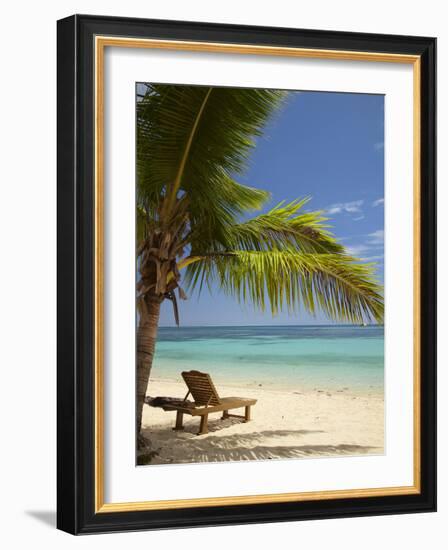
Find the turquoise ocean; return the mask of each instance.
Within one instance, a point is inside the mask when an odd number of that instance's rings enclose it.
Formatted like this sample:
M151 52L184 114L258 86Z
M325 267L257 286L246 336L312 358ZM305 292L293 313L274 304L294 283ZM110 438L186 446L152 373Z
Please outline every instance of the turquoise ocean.
M384 330L382 326L275 326L218 326L196 327L159 327L156 352L152 373L153 377L181 380L180 373L184 370L195 369L210 373L216 382L222 384L254 384L276 388L293 387L307 389L350 389L356 391L383 391L384 379Z

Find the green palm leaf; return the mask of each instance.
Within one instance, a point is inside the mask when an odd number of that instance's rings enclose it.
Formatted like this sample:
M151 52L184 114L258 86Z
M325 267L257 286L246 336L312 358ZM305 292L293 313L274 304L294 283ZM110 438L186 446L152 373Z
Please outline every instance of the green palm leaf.
M330 318L358 323L374 320L382 322L384 310L381 288L374 280L374 266L370 264L360 264L358 260L344 254L330 254L298 253L293 249L274 249L267 251L235 251L211 253L191 258L187 270L187 279L193 287L200 281L210 282L217 281L223 290L244 302L249 301L264 311L268 301L273 315L285 306L291 311L303 308L313 314L319 306Z
M203 210L195 205L205 202L210 195L216 200L219 188L228 187L229 173L238 174L245 168L249 153L269 116L280 104L286 94L281 91L183 86L151 85L137 107L137 175L139 196L156 204L160 202L161 197L165 197L171 208L178 194L187 193L192 205L190 214L192 223L201 223ZM214 201L208 207L214 209ZM246 208L243 201L241 207Z
M286 203L282 202L269 211L247 221L229 226L226 232L226 237L223 244L226 249L235 249L261 251L275 248L294 247L298 252L335 253L343 253L344 249L327 229L328 225L324 223L328 220L319 212L302 212L303 206L310 200L306 198Z

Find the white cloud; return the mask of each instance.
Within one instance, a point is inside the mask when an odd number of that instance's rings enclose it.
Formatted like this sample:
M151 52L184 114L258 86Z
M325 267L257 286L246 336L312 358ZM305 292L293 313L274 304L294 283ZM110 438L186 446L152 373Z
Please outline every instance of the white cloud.
M362 245L355 245L347 247L346 246L347 253L353 256L358 256L364 252L368 251L370 248L366 245L360 244Z
M384 149L384 142L382 141L380 142L375 142L373 146L374 150L379 151L383 149Z
M384 244L384 230L378 230L363 236L368 237L364 243L351 245L346 247L348 254L360 258L364 261L371 261L382 260L384 257L382 251ZM373 254L370 257L369 254Z
M384 205L384 198L380 198L372 202L372 206L375 207L382 205Z
M359 221L365 218L365 217L366 216L363 215L353 218L353 221Z
M383 245L384 241L384 231L382 230L378 230L368 234L369 239L368 244L373 245Z
M329 206L325 209L326 213L331 214L336 214L344 212L349 213L355 213L362 212L361 206L363 205L364 201L362 200L357 200L349 202L341 203L336 203Z

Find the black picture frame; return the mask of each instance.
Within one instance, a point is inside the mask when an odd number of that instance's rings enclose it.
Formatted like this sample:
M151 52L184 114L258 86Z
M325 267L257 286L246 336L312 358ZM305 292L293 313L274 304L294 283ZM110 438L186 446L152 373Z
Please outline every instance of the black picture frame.
M57 21L58 152L57 158L58 198L58 307L58 358L57 407L58 425L57 490L58 494L57 527L73 534L152 529L379 515L436 511L436 147L436 38L261 27L79 15ZM96 35L274 46L286 47L419 55L421 60L421 270L420 274L421 402L421 489L420 494L204 507L95 513L94 423L95 407L94 374L94 272L95 266L94 225L95 218L94 197L95 130L94 125L94 39Z

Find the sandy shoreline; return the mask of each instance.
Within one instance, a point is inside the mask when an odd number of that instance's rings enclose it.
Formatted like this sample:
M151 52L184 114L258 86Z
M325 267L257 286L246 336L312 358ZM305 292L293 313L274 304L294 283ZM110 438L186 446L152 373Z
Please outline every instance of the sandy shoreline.
M184 431L173 431L175 413L145 405L143 417L144 435L151 440L151 464L184 463L292 458L307 458L331 456L379 455L384 453L384 402L382 393L375 388L359 390L347 387L327 389L323 388L307 389L292 386L287 388L261 386L255 382L239 383L238 385L216 384L221 396L237 396L255 398L259 400L252 410L252 419L248 424L232 418L221 420L220 412L209 416L209 434L198 436L199 419L185 416ZM187 390L183 382L154 378L149 383L147 395L184 398Z

